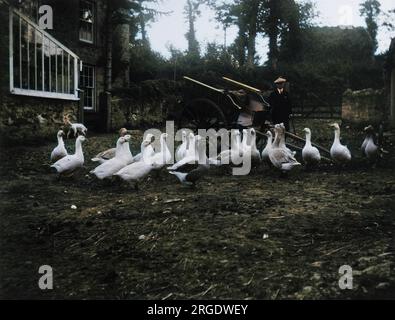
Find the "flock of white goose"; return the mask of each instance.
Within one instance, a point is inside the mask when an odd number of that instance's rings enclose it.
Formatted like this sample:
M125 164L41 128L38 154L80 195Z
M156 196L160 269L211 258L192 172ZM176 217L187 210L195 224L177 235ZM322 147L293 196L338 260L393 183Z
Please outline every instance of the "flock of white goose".
M256 131L252 128L239 131L232 135L230 148L222 152L216 157L208 158L206 152L206 138L182 131L182 142L175 152L175 164L167 168L168 172L176 177L184 184L193 186L210 168L232 164L233 159L248 157L254 165L264 162L284 173L302 164L295 159L295 152L287 148L285 138L285 128L283 124L274 125L274 138L271 131L266 132L267 144L261 153L256 146ZM168 135L164 132L160 137L160 151L155 151L153 144L154 136L150 134L146 135L141 144L141 152L134 156L130 149L131 136L128 130L122 128L115 148L103 151L91 160L99 164L91 173L101 180L116 176L127 182L134 182L137 190L137 183L152 172L161 170L171 161L172 156L167 144ZM51 153L52 168L56 169L60 176L65 175L70 175L83 166L85 161L82 144L86 139L84 134L87 130L80 130L83 135L79 135L76 139L74 154L68 154L63 140L64 132L60 130L57 135L58 144ZM349 163L353 157L347 146L340 144L340 126L336 123L331 125L334 129L335 135L334 141L330 151L331 158L335 163L340 165ZM311 143L311 130L305 127L306 143L302 151L302 158L305 165L309 166L318 165L322 158L319 150ZM378 159L380 148L375 144L373 126L365 127L366 137L362 145L362 153L370 160Z

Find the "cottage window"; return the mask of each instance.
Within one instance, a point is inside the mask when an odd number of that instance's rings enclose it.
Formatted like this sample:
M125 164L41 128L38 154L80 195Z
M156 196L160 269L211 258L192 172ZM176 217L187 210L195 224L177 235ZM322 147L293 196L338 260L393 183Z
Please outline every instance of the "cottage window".
M90 1L80 1L80 20L79 39L82 41L90 43L94 43L94 28L95 18L94 3Z
M19 12L10 9L10 87L11 93L23 95L63 99L78 100L78 57L71 51L56 40L28 18Z
M96 102L95 93L95 67L89 65L83 64L82 69L82 71L80 75L80 85L82 90L84 90L84 108L87 110L94 110L95 108L95 100Z

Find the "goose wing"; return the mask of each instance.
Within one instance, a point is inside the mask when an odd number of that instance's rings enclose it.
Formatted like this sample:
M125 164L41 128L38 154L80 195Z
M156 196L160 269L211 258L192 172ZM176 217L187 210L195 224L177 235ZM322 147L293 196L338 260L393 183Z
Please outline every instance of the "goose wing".
M100 160L109 160L115 157L116 153L116 148L111 148L96 155L92 160L92 161L97 162Z

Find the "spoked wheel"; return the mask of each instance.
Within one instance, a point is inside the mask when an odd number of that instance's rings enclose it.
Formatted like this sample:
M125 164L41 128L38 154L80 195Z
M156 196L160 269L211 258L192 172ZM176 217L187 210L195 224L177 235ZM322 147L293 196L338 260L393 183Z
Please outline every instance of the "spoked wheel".
M226 128L227 122L224 114L217 104L212 101L208 99L196 99L187 104L184 108L178 120L178 128L187 128L192 130L196 132L200 129L217 129Z

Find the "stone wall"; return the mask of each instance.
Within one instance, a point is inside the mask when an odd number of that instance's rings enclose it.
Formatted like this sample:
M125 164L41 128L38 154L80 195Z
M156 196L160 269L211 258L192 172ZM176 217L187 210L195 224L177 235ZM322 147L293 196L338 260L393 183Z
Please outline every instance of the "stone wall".
M373 124L377 124L383 121L388 121L388 111L385 90L363 89L365 90L355 91L348 90L343 94L342 111L342 118L345 122L358 125Z
M55 137L56 133L59 129L64 127L63 118L64 114L77 114L78 107L77 103L73 103L68 101L47 99L41 99L30 97L20 97L16 98L9 98L0 102L0 126L1 144L14 144L23 140L27 143L32 143L48 139Z

